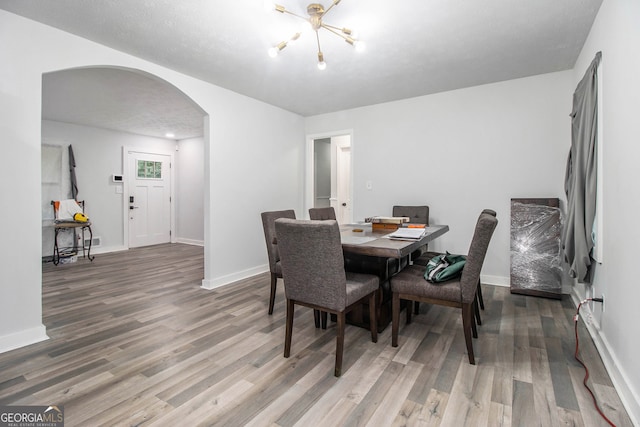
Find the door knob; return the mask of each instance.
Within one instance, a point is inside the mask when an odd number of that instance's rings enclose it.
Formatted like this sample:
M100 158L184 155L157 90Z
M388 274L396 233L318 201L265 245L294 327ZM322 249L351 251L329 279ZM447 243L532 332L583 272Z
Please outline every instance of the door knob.
M342 206L345 207L346 207L346 203L342 203Z

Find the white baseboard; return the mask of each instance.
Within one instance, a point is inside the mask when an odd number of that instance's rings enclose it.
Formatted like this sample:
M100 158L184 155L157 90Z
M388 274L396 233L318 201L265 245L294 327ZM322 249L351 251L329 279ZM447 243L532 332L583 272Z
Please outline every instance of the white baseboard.
M509 277L499 276L485 275L481 275L481 283L484 284L505 287L510 287L510 279Z
M204 242L203 240L199 240L183 238L177 238L175 243L190 244L188 245L200 246L204 247Z
M210 290L224 286L229 285L240 280L246 279L269 271L268 265L263 265L224 276L212 279L203 279L201 287L204 289Z
M49 339L46 333L46 329L44 325L40 325L40 326L0 337L0 353L1 353Z
M91 249L91 255L101 254L128 250L129 248L125 246L104 246L99 247L95 247ZM80 251L80 255L81 257L81 253Z
M585 321L586 328L593 340L597 350L602 360L606 370L634 426L640 426L640 393L631 387L633 386L625 380L630 377L620 370L620 365L614 353L609 352L610 346L605 335L601 334L601 331L593 321ZM583 304L581 308L581 315L583 319L592 319L592 313L588 304ZM570 294L576 308L581 300L580 296L576 293L574 288Z

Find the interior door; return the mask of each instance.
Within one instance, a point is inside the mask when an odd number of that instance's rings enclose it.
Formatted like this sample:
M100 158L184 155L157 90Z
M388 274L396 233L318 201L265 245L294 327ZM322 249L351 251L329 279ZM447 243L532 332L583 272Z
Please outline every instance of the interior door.
M169 155L134 152L130 151L128 156L130 180L128 202L129 208L128 212L129 230L129 247L136 247L153 245L165 243L169 243L171 238L171 159Z

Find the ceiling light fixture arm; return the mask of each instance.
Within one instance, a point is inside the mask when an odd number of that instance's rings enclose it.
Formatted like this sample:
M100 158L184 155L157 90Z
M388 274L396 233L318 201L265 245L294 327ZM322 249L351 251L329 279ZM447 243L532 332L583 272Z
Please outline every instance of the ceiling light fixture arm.
M326 63L325 63L323 54L321 48L320 44L318 31L317 30L315 31L316 35L318 50L318 63L317 65L320 70L322 70L326 69Z
M330 7L322 13L322 17L323 17L335 6L339 4L341 0L334 0Z
M308 20L309 19L305 17L292 12L288 10L283 6L281 5L275 4L274 6L276 11L277 11L284 14L289 14L296 17L304 20Z
M352 45L354 44L356 40L349 36L337 31L333 29L334 27L329 26L325 24L320 25L328 31L340 37L350 44Z

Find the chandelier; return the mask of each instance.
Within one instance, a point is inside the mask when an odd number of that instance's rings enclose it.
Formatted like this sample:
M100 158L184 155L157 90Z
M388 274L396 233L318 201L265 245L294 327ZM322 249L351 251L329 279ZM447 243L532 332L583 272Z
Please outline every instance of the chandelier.
M358 51L364 50L364 43L356 38L355 34L351 29L344 27L340 28L323 22L323 19L332 8L340 3L341 0L334 0L329 8L325 10L324 6L318 3L312 3L307 6L307 11L308 17L301 16L288 10L283 6L275 4L274 9L283 14L289 14L301 19L306 22L315 33L317 42L318 51L317 55L318 61L317 67L321 70L326 69L326 64L320 44L319 30L324 29L333 34L341 38L354 47ZM293 43L301 36L301 32L297 32L289 39L281 42L268 50L269 55L274 58L289 44Z

